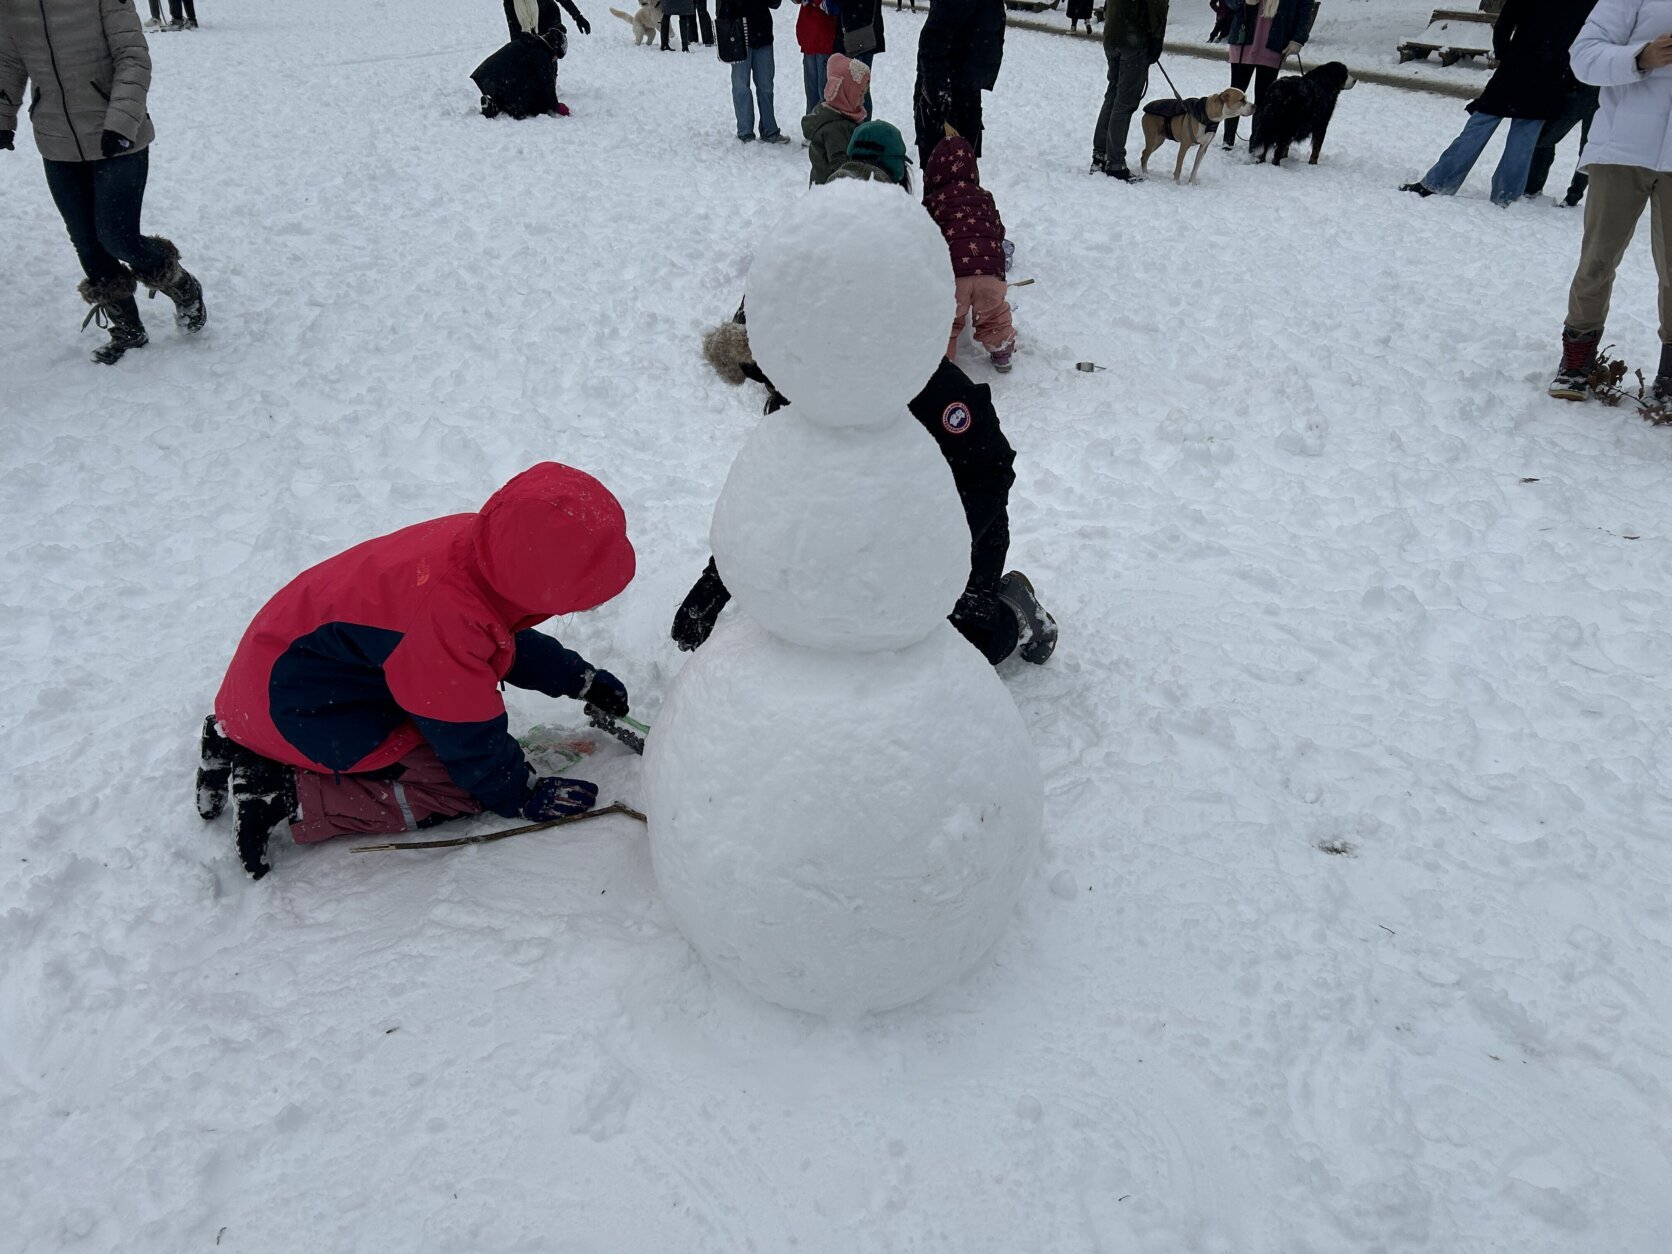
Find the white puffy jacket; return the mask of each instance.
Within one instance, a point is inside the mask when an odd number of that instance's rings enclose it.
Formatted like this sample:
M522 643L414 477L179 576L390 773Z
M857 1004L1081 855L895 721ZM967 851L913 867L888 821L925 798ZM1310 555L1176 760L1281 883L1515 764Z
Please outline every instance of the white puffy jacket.
M1672 65L1644 74L1636 66L1637 53L1653 39L1672 33L1672 0L1600 0L1571 47L1571 67L1578 80L1601 88L1600 106L1579 163L1583 167L1606 164L1635 166L1672 173Z

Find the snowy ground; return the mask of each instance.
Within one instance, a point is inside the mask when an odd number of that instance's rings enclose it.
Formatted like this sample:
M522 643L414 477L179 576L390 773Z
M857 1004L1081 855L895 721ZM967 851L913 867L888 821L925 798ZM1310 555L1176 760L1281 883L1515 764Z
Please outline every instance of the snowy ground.
M995 394L1019 457L1014 551L1063 625L1053 663L1005 670L1047 767L1047 847L994 960L924 1004L845 1030L776 1010L707 974L657 901L641 829L614 818L579 833L422 856L288 850L258 887L188 801L195 731L248 615L294 571L362 537L480 502L503 478L545 456L595 470L626 503L642 575L619 601L554 629L620 671L650 711L680 662L664 632L704 556L709 509L760 399L717 382L699 362L698 333L734 308L750 246L805 181L802 149L736 145L724 70L709 56L644 51L602 10L563 68L572 119L488 123L473 114L467 71L504 35L496 4L208 5L200 34L157 37L150 229L173 236L206 285L213 320L201 342L183 343L152 304L153 345L112 370L86 364L73 262L25 133L0 161L1 536L5 581L0 757L8 765L0 904L0 1247L8 1251L808 1251L1650 1254L1667 1246L1672 1115L1672 774L1665 748L1672 683L1672 436L1617 411L1545 400L1580 221L1546 204L1495 210L1482 172L1451 202L1399 195L1464 121L1459 102L1363 86L1344 99L1322 166L1270 171L1211 153L1197 188L1113 186L1083 173L1104 70L1096 45L1016 33L989 114L988 180L1018 242L1020 357ZM1640 239L1620 279L1610 336L1634 364L1654 353L1652 265ZM914 20L892 17L877 75L880 114L907 118ZM599 751L604 795L636 799L636 760ZM786 121L799 113L799 66L782 20L778 80ZM578 710L522 695L513 720L578 726ZM1223 67L1180 62L1180 88L1211 90Z

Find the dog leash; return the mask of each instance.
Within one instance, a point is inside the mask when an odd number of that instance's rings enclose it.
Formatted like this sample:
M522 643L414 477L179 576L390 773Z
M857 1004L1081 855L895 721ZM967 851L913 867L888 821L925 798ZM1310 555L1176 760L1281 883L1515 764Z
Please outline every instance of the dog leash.
M1156 68L1160 69L1169 86L1174 92L1175 98L1182 102L1184 98L1173 83L1170 77L1158 58L1154 63Z

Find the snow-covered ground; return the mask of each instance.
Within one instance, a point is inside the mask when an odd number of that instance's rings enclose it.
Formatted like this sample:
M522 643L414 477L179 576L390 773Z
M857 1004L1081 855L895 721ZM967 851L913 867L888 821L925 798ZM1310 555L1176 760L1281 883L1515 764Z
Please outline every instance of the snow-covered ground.
M1462 124L1459 102L1363 86L1344 99L1321 166L1272 171L1210 153L1198 187L1114 185L1083 173L1104 73L1096 45L1014 31L989 116L987 176L1018 244L1017 369L990 381L1019 459L1013 551L1063 626L1051 665L1004 669L1047 771L1046 848L992 962L920 1005L844 1030L775 1009L707 973L656 897L642 829L625 820L434 855L286 849L260 886L237 868L228 824L202 825L188 795L197 727L247 617L291 573L360 538L480 502L517 469L551 457L597 472L625 502L642 572L622 599L553 629L624 675L649 714L679 665L666 624L707 551L707 518L760 397L719 383L699 360L698 333L734 309L751 244L803 187L803 150L735 142L725 72L709 54L645 51L602 9L563 67L573 117L517 123L478 118L466 74L504 35L495 3L203 5L203 31L154 39L156 145L146 217L204 278L212 323L186 343L149 302L153 344L111 370L87 364L74 264L25 132L0 160L0 550L4 555L0 852L0 1249L36 1251L906 1251L1152 1254L1654 1254L1672 1232L1672 771L1666 756L1672 677L1672 436L1619 411L1544 399L1581 224L1548 204L1494 209L1482 170L1455 201L1400 195ZM1653 270L1642 238L1624 265L1609 337L1635 365L1655 352ZM880 115L907 119L915 21L892 16L876 79ZM596 755L604 797L638 798L637 760L610 744ZM786 14L777 41L783 118L799 114L799 66ZM579 710L517 693L514 721L579 727ZM1181 60L1171 71L1187 93L1219 86L1223 67Z

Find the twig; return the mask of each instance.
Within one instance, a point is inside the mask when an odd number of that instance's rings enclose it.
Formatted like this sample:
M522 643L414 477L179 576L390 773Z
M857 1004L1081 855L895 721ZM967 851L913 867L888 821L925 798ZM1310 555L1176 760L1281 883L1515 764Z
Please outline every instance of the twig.
M646 823L646 816L622 803L618 802L582 814L566 816L494 832L441 840L390 843L355 847L351 850L356 853L385 852L389 851L454 847L494 842L512 837L616 814L625 815Z

